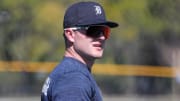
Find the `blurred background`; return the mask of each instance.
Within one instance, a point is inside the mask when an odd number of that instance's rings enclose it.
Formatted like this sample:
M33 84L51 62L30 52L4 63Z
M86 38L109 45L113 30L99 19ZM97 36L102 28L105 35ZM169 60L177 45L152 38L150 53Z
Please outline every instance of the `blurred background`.
M111 30L111 38L107 41L104 56L102 59L96 61L97 68L107 64L110 67L115 65L120 67L118 68L126 68L126 66L134 67L138 68L138 66L146 69L147 65L153 68L165 68L169 70L172 70L171 75L164 76L142 75L130 75L124 75L120 73L111 72L111 76L108 72L101 74L95 71L93 74L102 91L103 96L110 96L108 97L116 96L118 101L118 99L125 98L132 96L138 99L140 96L146 98L142 101L149 101L147 98L150 96L156 97L160 100L155 99L150 101L160 101L162 99L167 99L162 101L177 101L173 99L176 99L180 93L180 70L178 66L180 65L180 0L87 0L90 1L95 1L100 3L104 8L106 13L107 19L115 21L119 23L119 27ZM13 97L37 97L36 101L40 95L43 83L49 73L62 58L64 53L64 41L62 36L63 30L62 26L65 9L73 3L79 1L88 1L86 0L0 0L0 98ZM26 68L30 67L31 63L48 63L54 65L48 65L50 69L39 70L38 68L42 68L46 65L37 65L33 67L36 68L32 71ZM123 101L136 101L135 98ZM163 72L159 72L160 75ZM104 71L103 67L101 70Z

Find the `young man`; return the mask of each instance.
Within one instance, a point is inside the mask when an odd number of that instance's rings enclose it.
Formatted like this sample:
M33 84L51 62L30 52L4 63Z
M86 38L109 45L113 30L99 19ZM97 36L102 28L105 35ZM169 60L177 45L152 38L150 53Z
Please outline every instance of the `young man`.
M101 5L95 2L78 2L69 7L66 12L64 18L64 35L66 48L64 57L60 64L54 69L47 79L44 85L42 90L41 101L102 101L102 97L100 93L99 89L91 73L92 66L94 63L95 59L101 58L103 54L104 47L105 41L109 38L110 34L110 28L113 28L118 26L118 24L114 22L107 21L105 17L105 13Z

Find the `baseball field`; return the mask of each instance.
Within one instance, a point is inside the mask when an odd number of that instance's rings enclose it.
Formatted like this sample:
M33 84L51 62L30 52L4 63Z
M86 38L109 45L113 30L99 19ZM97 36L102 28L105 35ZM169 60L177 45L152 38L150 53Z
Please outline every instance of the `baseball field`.
M179 96L169 95L163 96L165 95L161 96L140 96L128 95L130 96L126 95L124 96L104 96L104 101L179 101L180 96L179 98ZM23 96L25 97L4 97L0 98L0 101L40 101L40 97L35 96L33 97L27 97Z

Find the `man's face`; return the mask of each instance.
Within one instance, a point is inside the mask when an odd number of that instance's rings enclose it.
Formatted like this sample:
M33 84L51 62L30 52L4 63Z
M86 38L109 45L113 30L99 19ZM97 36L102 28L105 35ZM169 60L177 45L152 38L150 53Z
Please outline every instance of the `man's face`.
M106 38L103 34L99 34L101 35L95 37L91 37L87 35L87 31L85 30L77 30L79 31L74 31L75 34L73 46L74 46L74 48L78 54L79 54L84 57L94 59L101 58L103 54L104 48Z

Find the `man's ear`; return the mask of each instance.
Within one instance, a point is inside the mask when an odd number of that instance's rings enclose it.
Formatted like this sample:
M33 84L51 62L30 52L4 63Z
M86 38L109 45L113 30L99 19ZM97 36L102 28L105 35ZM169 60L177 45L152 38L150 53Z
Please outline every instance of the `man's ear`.
M72 42L74 42L74 38L75 34L74 33L71 29L67 29L67 31L66 29L64 33L66 37L70 42L74 43Z

